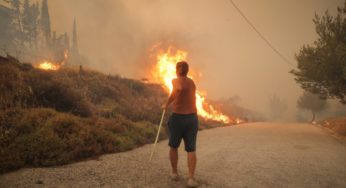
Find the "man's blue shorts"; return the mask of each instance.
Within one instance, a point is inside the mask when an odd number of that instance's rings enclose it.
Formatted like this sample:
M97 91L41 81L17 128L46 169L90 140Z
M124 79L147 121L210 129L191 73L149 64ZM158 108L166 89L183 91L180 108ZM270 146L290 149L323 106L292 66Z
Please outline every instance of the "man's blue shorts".
M196 149L196 141L198 129L198 117L196 113L190 114L182 114L172 113L172 114L169 119L168 124L169 146L173 148L178 148L183 138L185 146L185 151L188 152L194 152Z

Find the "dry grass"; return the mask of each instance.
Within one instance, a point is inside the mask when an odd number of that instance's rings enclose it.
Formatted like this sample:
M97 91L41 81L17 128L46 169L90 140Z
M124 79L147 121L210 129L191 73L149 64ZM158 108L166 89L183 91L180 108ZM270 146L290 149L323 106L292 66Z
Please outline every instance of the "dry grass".
M322 121L321 124L323 126L344 137L346 137L346 117L341 117L337 118L330 118Z

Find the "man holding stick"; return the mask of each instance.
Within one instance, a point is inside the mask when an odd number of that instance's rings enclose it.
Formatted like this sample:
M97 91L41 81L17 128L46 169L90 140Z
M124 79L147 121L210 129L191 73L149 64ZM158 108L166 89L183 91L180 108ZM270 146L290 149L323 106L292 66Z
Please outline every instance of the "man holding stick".
M187 156L189 175L187 185L190 187L197 187L198 185L194 177L196 165L197 158L196 157L196 141L198 129L198 120L196 104L196 87L192 79L188 78L187 76L189 69L188 62L182 61L177 63L176 68L176 72L177 78L172 80L173 88L172 92L169 97L167 102L164 106L164 109L167 109L170 104L173 103L173 112L169 119L168 125L169 139L169 145L170 147L169 156L172 168L171 177L174 180L178 180L178 172L177 168L178 160L178 149L182 139L183 139L185 146L185 151L187 152Z

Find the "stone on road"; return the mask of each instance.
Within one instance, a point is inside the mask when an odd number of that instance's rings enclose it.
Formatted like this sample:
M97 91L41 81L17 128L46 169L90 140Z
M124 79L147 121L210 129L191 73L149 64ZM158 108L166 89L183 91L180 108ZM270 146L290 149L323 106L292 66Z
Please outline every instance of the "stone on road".
M200 187L317 187L346 187L346 146L340 143L317 126L306 124L260 123L253 123L200 131L198 134L197 147L198 161L197 165L196 178L200 183ZM179 151L179 172L181 176L180 180L176 182L170 180L169 175L170 168L168 158L168 151L167 140L159 143L152 162L148 164L149 154L153 145L148 145L128 152L104 155L95 160L89 160L59 167L47 168L30 168L0 175L0 187L126 187L186 187L187 170L186 165L186 155L182 146Z

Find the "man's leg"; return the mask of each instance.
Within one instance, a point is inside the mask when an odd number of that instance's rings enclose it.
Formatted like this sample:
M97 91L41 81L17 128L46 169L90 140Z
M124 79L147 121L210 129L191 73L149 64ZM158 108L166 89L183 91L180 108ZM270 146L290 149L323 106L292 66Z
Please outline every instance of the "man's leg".
M187 152L188 158L187 162L188 162L189 175L189 179L194 180L194 177L196 165L197 161L196 152Z
M169 155L172 169L172 173L177 174L177 170L178 158L178 150L179 149L170 147Z
M189 118L189 120L187 123L188 130L186 132L183 137L185 144L185 150L187 153L187 159L189 174L188 182L187 183L188 187L196 187L199 185L198 184L194 178L197 160L196 153L196 144L198 129L198 119L197 114L195 114Z

